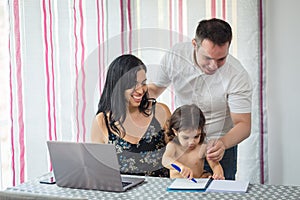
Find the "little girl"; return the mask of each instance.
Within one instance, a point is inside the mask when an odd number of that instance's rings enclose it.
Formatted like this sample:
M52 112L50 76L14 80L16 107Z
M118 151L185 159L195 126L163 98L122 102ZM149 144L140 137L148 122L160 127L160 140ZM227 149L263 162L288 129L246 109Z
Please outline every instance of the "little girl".
M206 135L204 131L205 118L201 110L197 106L193 104L194 105L184 105L176 109L170 118L165 132L167 139L168 143L162 159L162 164L170 170L170 178L183 178L183 177L191 179L204 177L204 161L207 148L207 144L204 144L204 140ZM213 172L212 178L216 179L224 179L224 175L222 167L219 162L208 160L208 162ZM170 164L176 164L181 170L180 172L173 168Z

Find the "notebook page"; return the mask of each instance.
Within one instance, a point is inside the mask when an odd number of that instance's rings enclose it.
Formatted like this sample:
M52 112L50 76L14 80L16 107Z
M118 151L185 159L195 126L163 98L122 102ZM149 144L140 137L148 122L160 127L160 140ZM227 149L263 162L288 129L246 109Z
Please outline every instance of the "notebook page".
M196 178L197 183L195 183L190 180L186 178L176 178L171 184L168 188L169 189L179 190L190 189L205 189L205 187L209 179L207 178Z
M236 192L245 193L247 190L249 183L249 181L244 181L222 180L213 180L212 182L207 189L206 192Z

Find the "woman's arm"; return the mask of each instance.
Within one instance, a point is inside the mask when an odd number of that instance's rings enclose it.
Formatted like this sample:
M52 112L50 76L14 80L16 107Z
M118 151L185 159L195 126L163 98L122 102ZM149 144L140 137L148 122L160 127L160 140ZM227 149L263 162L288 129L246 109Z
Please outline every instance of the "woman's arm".
M167 127L167 122L169 119L171 115L171 113L167 105L166 105L162 103L157 103L157 104L155 108L155 116L158 121L160 124L163 130L164 129ZM169 141L167 136L166 135L165 133L165 142L167 143Z
M93 121L92 127L91 130L91 141L97 143L108 143L108 129L107 129L103 113L99 113L95 118Z
M171 114L170 110L167 105L159 102L157 102L155 109L155 116L161 125L161 127L164 127L168 119L170 118Z

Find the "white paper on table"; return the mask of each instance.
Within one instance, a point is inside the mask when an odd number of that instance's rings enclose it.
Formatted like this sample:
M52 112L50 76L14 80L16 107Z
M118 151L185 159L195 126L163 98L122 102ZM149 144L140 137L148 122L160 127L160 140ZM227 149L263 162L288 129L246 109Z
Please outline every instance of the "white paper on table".
M207 189L206 192L236 192L245 193L247 190L249 183L249 181L242 181L238 180L232 181L234 180L213 180Z
M168 188L168 189L179 190L183 190L196 189L201 190L205 189L205 187L209 180L208 178L196 178L194 179L198 182L196 183L186 178L176 178L171 184Z

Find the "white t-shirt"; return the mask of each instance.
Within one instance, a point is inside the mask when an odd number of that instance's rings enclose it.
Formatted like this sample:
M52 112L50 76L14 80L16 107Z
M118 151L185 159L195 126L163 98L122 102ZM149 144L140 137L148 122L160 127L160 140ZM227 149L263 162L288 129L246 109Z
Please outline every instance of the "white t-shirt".
M191 42L185 43L177 43L170 51L166 53L161 62L161 66L157 68L152 79L154 84L163 87L167 87L171 84L173 84L175 95L175 104L176 108L182 105L196 103L203 112L206 118L206 133L209 138L217 138L227 133L233 126L233 124L230 116L230 112L237 113L250 113L251 111L252 83L248 74L239 61L230 55L227 56L226 63L221 67L212 75L206 75L201 70L194 62L193 56L194 50Z

